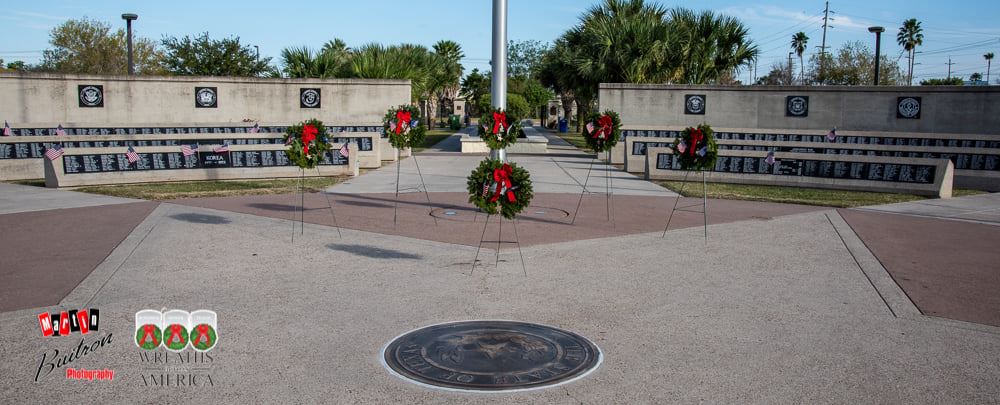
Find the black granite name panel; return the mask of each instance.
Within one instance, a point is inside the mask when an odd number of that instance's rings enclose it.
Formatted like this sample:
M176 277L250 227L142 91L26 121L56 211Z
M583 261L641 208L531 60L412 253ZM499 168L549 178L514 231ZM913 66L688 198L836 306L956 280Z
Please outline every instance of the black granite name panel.
M240 134L251 133L252 126L209 126L205 127L189 126L179 126L177 127L85 127L63 128L67 136L78 135L152 135L175 134ZM378 133L385 138L383 126L327 126L327 132L332 135L347 132L369 132ZM55 136L58 129L48 127L44 128L11 128L12 136ZM258 130L262 133L282 134L287 131L288 126L260 126Z
M981 148L1000 149L1000 139L992 140L946 139L914 137L866 136L836 136L832 142L826 135L813 135L766 133L714 132L716 139L724 140L766 141L789 142L806 142L829 143L863 145L884 145L907 146L940 147L971 148ZM681 131L657 130L622 130L623 137L676 138Z
M818 159L779 159L773 164L768 164L765 157L719 156L713 171L742 174L768 174L780 176L792 176L877 181L901 183L934 184L937 167L933 165L835 161ZM671 153L658 153L656 160L656 168L662 170L681 170L679 160Z
M180 152L138 153L139 160L134 163L129 162L125 154L99 154L63 155L64 173L69 174L148 170L170 170L224 168L244 168L292 166L283 150L267 150L265 151L232 151L224 153L205 152L187 156ZM325 157L320 165L348 165L348 159L339 154L339 150L331 150Z
M57 142L65 148L138 147L195 145L202 146L227 144L232 145L280 145L284 144L283 138L220 139L201 139L179 140L164 139L152 140L133 139L123 140L89 141L74 141L67 137L65 141ZM44 150L58 143L52 142L19 142L17 143L0 143L0 160L9 159L27 159L43 157ZM361 152L373 150L374 136L349 136L347 137L331 137L331 143L343 143L350 142L356 144Z

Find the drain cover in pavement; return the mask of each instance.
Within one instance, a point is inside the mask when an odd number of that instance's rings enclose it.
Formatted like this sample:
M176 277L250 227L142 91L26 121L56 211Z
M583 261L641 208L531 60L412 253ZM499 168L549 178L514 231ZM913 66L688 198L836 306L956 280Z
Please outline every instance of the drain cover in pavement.
M413 382L447 389L477 391L507 391L531 389L560 384L582 377L597 367L601 360L601 352L592 342L574 333L542 325L509 321L467 321L430 326L407 333L389 343L384 352L384 362L393 373Z

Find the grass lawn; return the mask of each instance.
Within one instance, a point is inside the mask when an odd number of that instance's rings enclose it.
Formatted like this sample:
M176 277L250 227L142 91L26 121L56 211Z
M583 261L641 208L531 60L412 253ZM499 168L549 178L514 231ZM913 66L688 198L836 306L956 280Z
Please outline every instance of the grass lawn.
M556 132L556 135L581 150L588 151L589 149L583 136L581 133L571 131L566 133L562 133Z
M927 197L914 195L887 193L847 191L777 186L747 185L717 183L708 183L708 194L709 198L787 203L845 208L922 200ZM681 193L684 197L702 197L702 185L698 182L688 182ZM676 192L680 190L684 182L676 181L656 181L656 183ZM956 197L985 193L980 191L957 189L953 192Z
M425 149L432 147L438 143L449 137L458 131L447 129L435 129L427 131L425 139L420 147L414 147L413 150L415 152L419 152Z
M185 198L233 196L295 193L299 191L299 179L266 179L262 180L215 181L183 182L97 186L82 187L73 189L75 191L119 197L150 200L165 200ZM344 180L348 177L325 177L323 178L306 178L304 186L307 192L317 192Z

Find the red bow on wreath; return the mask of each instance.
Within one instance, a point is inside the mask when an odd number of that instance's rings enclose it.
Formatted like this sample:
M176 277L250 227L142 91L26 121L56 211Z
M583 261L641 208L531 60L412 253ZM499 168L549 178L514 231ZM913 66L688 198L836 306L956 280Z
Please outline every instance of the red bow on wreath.
M502 112L494 112L493 115L494 125L492 133L495 134L499 134L501 130L508 127L508 125L506 113Z
M184 342L184 337L182 332L181 325L175 324L170 326L171 335L166 341L168 345L172 344L175 338L179 339L180 342Z
M513 191L513 185L511 180L512 170L511 165L504 163L501 168L495 169L493 175L496 186L496 190L490 200L491 203L498 201L505 192L508 202L516 202L516 198Z
M704 138L704 134L700 128L695 128L690 132L692 144L688 150L690 151L690 156L694 157L696 152L697 146Z
M399 110L396 114L396 121L397 121L395 129L395 134L400 134L403 128L404 124L409 125L412 116L410 112L403 110Z
M316 139L318 133L318 129L312 125L304 125L302 132L302 139L304 150L304 154L307 155L309 154L309 144Z
M201 339L204 338L207 345L212 345L211 339L209 333L209 326L205 324L200 324L195 328L198 334L196 338L194 339L193 344L198 345L201 341Z
M159 346L159 342L155 336L155 326L147 324L148 325L143 325L143 336L139 342L140 345L145 345L147 338L152 340L152 341L155 346Z
M602 115L598 120L598 124L599 128L592 134L592 137L596 139L606 139L610 137L612 133L613 121L611 117L607 115Z

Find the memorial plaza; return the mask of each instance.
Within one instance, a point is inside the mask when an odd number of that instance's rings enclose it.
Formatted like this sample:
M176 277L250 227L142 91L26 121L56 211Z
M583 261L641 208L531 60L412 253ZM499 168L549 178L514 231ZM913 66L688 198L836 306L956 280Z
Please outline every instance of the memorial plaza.
M677 403L1000 404L1000 80L990 75L997 32L983 0L969 0L955 13L915 2L901 5L806 2L774 6L721 0L710 6L649 0L607 0L453 4L376 2L142 3L120 14L119 4L19 3L0 13L0 122L0 404L74 403L645 404Z
M478 158L453 152L461 133L417 156L429 193L403 192L393 225L395 163L305 197L304 229L298 229L299 194L149 202L8 184L0 185L2 243L2 396L6 402L33 402L36 398L120 402L169 401L276 402L650 403L655 402L991 402L998 397L1000 302L996 295L1000 200L996 194L851 209L711 199L706 239L700 213L678 212L666 234L662 232L676 194L614 168L614 219L607 219L604 172L587 155L543 131L552 140L548 156L511 156L533 170L536 196L530 208L517 218L517 238L511 221L488 226L477 268L472 268L485 217L465 203L462 175ZM586 377L557 387L517 393L458 393L417 386L388 373L380 361L384 345L400 333L447 320L521 320L573 331L591 339L602 351L602 364ZM153 305L169 308L209 308L219 314L219 343L208 365L170 362L182 379L151 386L149 368L130 341L135 312ZM111 343L48 373L55 349L62 356L96 340L95 332L54 342L37 334L37 313L45 308L98 308ZM115 370L111 383L64 382L64 368ZM401 184L420 184L412 158L401 160Z

